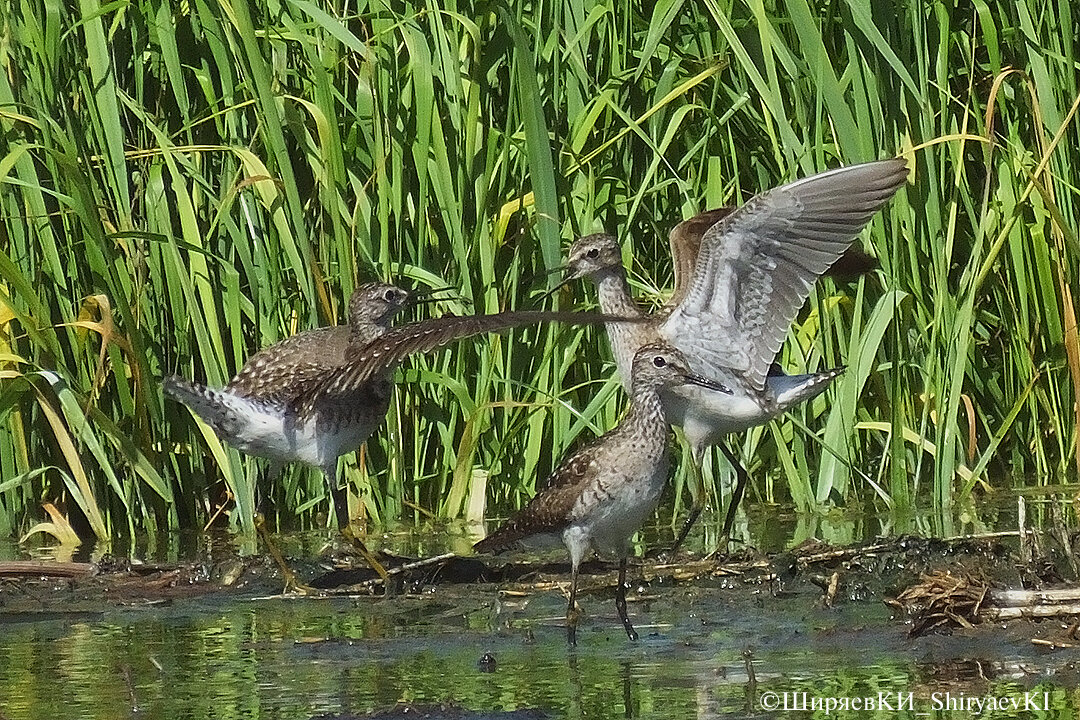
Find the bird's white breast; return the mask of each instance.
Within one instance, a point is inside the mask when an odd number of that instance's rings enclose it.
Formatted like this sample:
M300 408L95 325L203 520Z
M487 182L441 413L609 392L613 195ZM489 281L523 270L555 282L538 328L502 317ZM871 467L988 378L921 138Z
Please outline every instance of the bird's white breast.
M682 427L691 446L715 445L725 435L759 425L767 421L771 416L754 395L737 390L731 395L692 385L684 385L670 389L662 396L667 417L670 423Z
M668 464L663 456L648 473L631 478L621 473L613 473L606 478L606 482L582 494L575 506L573 513L575 520L571 525L580 526L586 530L593 546L597 551L621 554L625 552L631 538L655 511L668 475Z

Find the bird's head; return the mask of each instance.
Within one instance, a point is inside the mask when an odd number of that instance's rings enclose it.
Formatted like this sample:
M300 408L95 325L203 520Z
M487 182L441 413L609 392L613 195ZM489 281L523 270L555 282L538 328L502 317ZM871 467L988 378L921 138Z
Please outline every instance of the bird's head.
M584 277L592 277L615 268L622 268L622 258L619 244L614 236L600 233L581 237L570 246L567 256L567 260L563 267L565 280L570 281Z
M351 325L371 323L382 325L387 325L398 312L408 304L411 296L409 292L397 286L387 283L373 282L360 285L352 294L349 304L349 319Z
M657 389L689 384L695 385L726 394L731 394L732 390L720 383L693 373L685 356L680 350L666 343L650 343L641 347L635 355L632 367L632 385L636 389L643 385Z

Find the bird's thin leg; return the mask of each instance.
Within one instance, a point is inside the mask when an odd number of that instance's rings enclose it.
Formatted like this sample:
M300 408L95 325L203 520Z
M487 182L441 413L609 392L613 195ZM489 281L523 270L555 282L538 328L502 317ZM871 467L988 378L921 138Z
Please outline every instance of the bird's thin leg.
M730 539L730 534L738 507L744 494L749 478L748 472L739 460L725 445L721 444L720 448L736 474L737 480L726 514L721 536L723 542L726 546Z
M284 470L285 464L279 460L269 459L264 482L262 484L263 489L260 493L260 484L256 482L255 489L255 503L257 511L265 513L264 505L268 503L268 499L271 495L273 488L280 480Z
M572 558L572 566L571 585L569 599L566 614L567 638L568 644L572 647L576 646L576 631L580 613L577 608L576 599L578 580L578 570L579 562L576 558Z
M704 457L704 452L702 448L693 447L692 451L690 475L690 485L692 497L692 507L690 512L673 544L668 551L668 556L673 556L685 540L693 526L701 514L704 507L704 483L702 471L702 464Z
M310 587L300 581L293 570L288 564L277 546L273 541L267 528L264 514L257 504L254 520L256 530L266 547L270 555L281 571L285 584L284 592L298 592L304 594L313 591ZM270 487L279 479L284 466L280 461L270 460L267 472L265 486ZM264 497L269 493L263 493Z
M338 488L337 477L337 458L327 463L323 469L330 489L339 530L346 539L350 541L368 564L382 580L386 591L390 591L389 575L383 566L368 549L360 537L353 531L348 511L347 500L347 495L343 488Z
M339 486L337 475L337 458L323 466L323 470L329 485L331 497L339 530L344 533L351 525L351 520L348 509L348 494L344 487Z
M618 615L629 638L632 642L638 640L638 635L628 618L626 602L626 577L628 560L625 554L620 560L616 598L616 606Z
M314 592L312 588L299 580L270 536L263 513L256 510L254 521L256 530L266 546L269 553L281 571L285 584L284 592L296 592L302 594Z

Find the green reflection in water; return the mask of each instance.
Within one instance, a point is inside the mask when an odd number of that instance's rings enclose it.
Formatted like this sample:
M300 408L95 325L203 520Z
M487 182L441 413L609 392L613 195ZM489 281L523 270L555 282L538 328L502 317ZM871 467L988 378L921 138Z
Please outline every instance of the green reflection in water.
M1050 710L1044 713L984 712L982 718L1026 717L1072 718L1080 705L1076 693L1061 684L1025 685L1017 669L1032 657L1014 659L1024 648L1006 643L983 648L996 661L980 664L933 658L942 651L936 639L914 648L873 604L832 613L773 601L758 605L714 591L662 590L658 600L632 608L644 630L642 643L629 644L615 623L609 597L591 596L585 600L590 616L575 653L565 647L561 628L543 619L560 615L562 599L556 594L539 595L517 613L517 629L500 635L487 628L495 587L469 587L433 598L404 597L387 600L255 600L226 596L156 608L131 609L26 622L26 616L0 615L0 711L7 720L70 718L307 718L324 713L362 713L400 703L448 703L475 710L547 709L554 718L673 718L814 717L967 718L969 711L933 712L932 693L1014 696L1033 690L1050 692ZM839 698L912 693L910 708L875 713L801 710L772 714L761 711L762 694L768 692ZM496 673L481 673L477 660L488 651L498 660ZM742 653L752 641L756 685L750 681ZM520 618L530 621L535 640L527 641ZM859 629L860 621L878 630ZM979 642L994 641L989 632Z

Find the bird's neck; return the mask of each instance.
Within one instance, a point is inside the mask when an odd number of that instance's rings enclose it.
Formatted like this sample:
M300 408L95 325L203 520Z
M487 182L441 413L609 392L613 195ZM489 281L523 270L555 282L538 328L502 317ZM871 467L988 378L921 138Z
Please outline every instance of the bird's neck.
M600 308L605 314L630 318L643 318L647 315L634 301L622 267L609 270L595 278ZM631 366L638 347L641 343L640 326L634 323L608 322L606 328L613 355L624 387L630 389Z
M356 348L362 347L367 344L377 339L386 333L389 328L388 322L381 319L374 320L367 318L360 319L355 318L350 321L350 344Z
M605 314L617 315L629 317L640 317L644 314L634 301L624 271L620 268L612 268L595 277L595 281L598 291L598 298L601 309Z
M668 438L668 427L661 398L657 388L650 388L631 393L631 403L630 408L621 425L625 431L646 439L657 447L657 452L662 453L667 446Z

